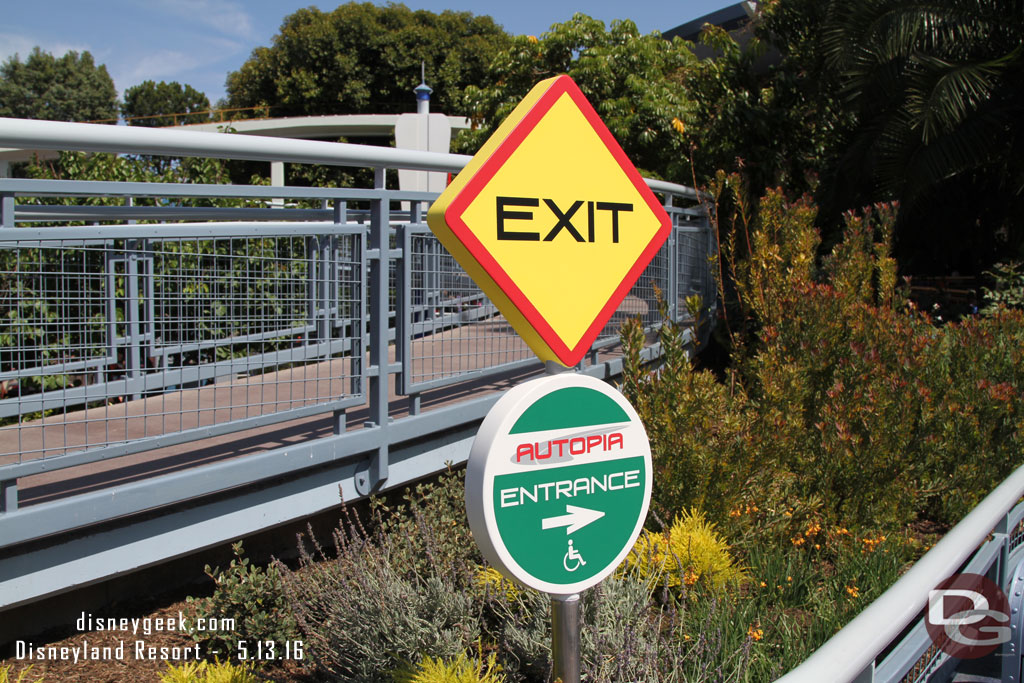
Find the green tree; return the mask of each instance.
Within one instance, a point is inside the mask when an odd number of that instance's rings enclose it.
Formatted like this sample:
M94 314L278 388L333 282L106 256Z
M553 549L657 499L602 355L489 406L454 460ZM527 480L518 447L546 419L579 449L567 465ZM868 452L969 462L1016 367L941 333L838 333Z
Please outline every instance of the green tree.
M121 112L129 125L153 127L158 127L203 122L209 120L210 103L206 95L187 84L183 85L176 82L155 82L147 79L144 83L125 89Z
M17 54L7 60L0 67L0 116L6 117L68 121L87 121L108 120L114 124L117 116L117 93L113 82L104 65L96 66L90 53L71 51L58 58L36 46L23 63Z
M780 185L796 195L812 188L814 177L821 173L827 160L836 153L837 129L848 121L835 94L835 80L824 67L818 38L827 6L818 0L783 0L760 4L761 10L745 30L747 41L738 40L718 27L706 25L700 41L714 50L714 59L704 59L687 74L686 88L695 108L688 131L695 159L697 183L705 184L718 169L737 169L745 181L745 186L755 191Z
M412 90L420 82L420 64L425 63L428 82L434 88L433 109L459 114L459 102L466 84L483 82L485 69L494 54L508 44L508 35L489 17L449 11L438 14L423 10L413 11L400 3L379 7L369 3L350 2L326 13L314 7L302 9L286 17L271 46L257 48L239 70L228 75L227 86L229 107L270 106L274 116L365 113L398 113L412 110Z
M519 35L491 63L482 87L471 86L466 89L466 106L477 128L460 136L456 142L460 151L471 152L479 148L536 83L546 78L566 73L574 79L632 161L645 174L660 176L678 182L690 181L688 157L682 133L692 108L682 88L685 71L697 61L687 43L678 38L668 42L656 33L642 35L631 20L613 21L609 30L598 20L577 12L568 22L555 25L539 38Z
M1024 116L1024 13L1019 0L866 0L854 3L832 1L822 34L826 66L840 78L844 105L856 115L856 125L847 137L845 152L836 160L834 177L847 181L831 183L825 204L833 213L880 199L896 199L902 202L897 244L899 254L923 267L977 271L1009 250L1020 256L1024 240Z

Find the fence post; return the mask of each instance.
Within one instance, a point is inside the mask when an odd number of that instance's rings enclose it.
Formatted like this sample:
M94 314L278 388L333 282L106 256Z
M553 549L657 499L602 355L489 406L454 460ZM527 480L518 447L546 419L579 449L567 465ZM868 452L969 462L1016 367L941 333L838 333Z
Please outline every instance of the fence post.
M997 650L1000 664L1002 681L1009 683L1020 683L1021 679L1022 662L1020 655L1024 641L1024 591L1024 562L1019 562L1013 570L1013 574L1008 584L999 586L1005 590L1008 600L1011 618L1009 624L1011 631L1011 638ZM1006 572L1009 576L1009 567Z
M664 206L670 218L671 226L666 243L668 250L668 292L666 293L669 317L674 322L678 322L681 316L679 308L679 264L677 244L678 240L677 229L672 212L673 195L665 191L664 200Z
M412 237L408 224L398 225L396 240L398 246L401 250L401 256L395 270L395 345L396 363L401 366L400 374L396 376L396 390L400 393L407 393L412 383L411 368L411 343L413 323L412 310ZM410 224L417 224L421 222L421 206L419 202L410 202ZM410 414L419 414L419 394L410 395Z
M1013 571L1008 567L1010 548L1010 532L1013 530L1009 528L1010 517L1010 513L1007 512L993 530L993 538L1001 538L1001 547L997 573L993 579L1001 589L1005 589L1011 578L1010 571Z
M330 345L333 335L333 329L335 305L334 297L335 289L334 285L337 281L337 274L335 270L336 261L334 257L336 250L337 236L318 236L319 244L319 257L320 269L318 281L319 299L319 304L322 308L321 315L319 320L318 341L322 344L326 343L327 352L325 356L330 357Z
M139 256L146 248L144 240L131 239L126 241L125 277L126 281L126 314L128 346L125 352L126 380L126 389L144 374L142 366L142 349L143 341L142 337L141 304L139 264ZM140 393L126 391L126 395L135 400L141 397Z
M874 672L875 674L875 663L873 660L851 683L873 683L875 679Z
M0 194L0 228L11 228L15 227L15 198L13 194L8 193Z
M0 481L0 513L12 512L18 509L18 494L17 479Z
M377 448L369 463L368 470L357 473L355 484L358 494L365 495L379 488L388 476L388 444L387 440L390 367L388 355L389 305L390 228L389 201L385 192L386 168L375 168L374 188L379 192L371 201L369 243L367 252L369 301L368 311L370 331L368 381L369 411L368 427L374 427L380 430Z
M330 317L331 325L338 324L342 316L338 292L339 281L341 277L341 270L339 266L340 256L340 245L338 239L336 235L331 239L330 250L330 280L327 285L329 291L332 314ZM332 204L326 199L322 201L322 209L331 209L334 226L339 228L345 221L345 207L343 201L335 199ZM333 426L334 434L341 434L346 431L347 419L345 409L338 409L333 412ZM355 345L352 349L351 374L355 377L357 368L354 356L358 349ZM332 357L329 346L328 357ZM345 337L345 328L341 334Z

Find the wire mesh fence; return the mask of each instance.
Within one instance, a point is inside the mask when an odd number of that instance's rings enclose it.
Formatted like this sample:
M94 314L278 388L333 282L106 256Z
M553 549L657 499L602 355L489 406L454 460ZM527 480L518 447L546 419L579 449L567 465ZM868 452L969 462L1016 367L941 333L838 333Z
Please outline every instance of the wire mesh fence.
M599 345L613 344L618 341L623 322L629 319L640 319L645 326L656 325L661 321L660 302L669 296L670 258L670 243L666 242L657 252L600 333L595 343Z
M532 352L421 220L422 214L391 202L391 222L376 227L372 201L349 189L332 200L319 189L281 188L259 192L295 195L288 207L273 209L255 197L196 223L189 207L157 198L93 206L88 196L81 206L42 205L28 192L16 208L20 228L0 230L0 466L72 455L47 467L61 467L204 438L282 422L363 404L367 398L370 332L367 326L370 234L375 230L388 231L388 330L402 365L399 393L414 394L536 362ZM638 316L649 327L661 322L660 300L675 314L685 313L685 297L693 292L714 299L706 253L709 243L706 220L691 211L669 208L675 224L672 238L659 250L598 337L595 347L605 361L614 355L622 322ZM175 187L175 193L211 197L212 186ZM100 200L117 183L87 184ZM103 221L100 225L69 227L84 218ZM69 208L89 210L89 216L61 214ZM58 201L47 184L42 201ZM159 222L134 224L150 214ZM42 471L20 465L19 473Z
M710 269L709 256L709 234L704 231L680 231L677 235L677 279L679 290L680 311L687 312L686 300L695 295L699 295L706 306L715 299L715 281Z
M360 393L363 303L361 236L352 234L260 235L242 237L103 239L20 242L0 249L0 385L0 463L18 462L318 405L325 406Z
M493 305L433 234L421 228L409 236L410 265L411 338L409 342L409 358L411 365L406 386L406 391L417 391L455 381L467 375L532 359L534 355Z

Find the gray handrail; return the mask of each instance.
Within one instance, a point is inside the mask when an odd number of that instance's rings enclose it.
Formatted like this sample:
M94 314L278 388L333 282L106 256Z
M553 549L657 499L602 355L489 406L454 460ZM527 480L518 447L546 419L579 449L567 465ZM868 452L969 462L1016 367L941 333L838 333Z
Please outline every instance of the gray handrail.
M710 196L703 192L698 195L698 192L693 188L665 181L645 178L644 181L651 190L657 192L664 192L682 195L690 198L697 199L709 200Z
M868 673L878 655L896 639L907 625L917 617L927 602L929 590L957 571L1024 494L1024 465L1016 470L994 490L893 585L795 669L778 679L776 683L818 683L826 681L849 683Z
M0 146L25 149L67 150L176 156L224 158L265 161L442 171L460 171L469 160L469 156L344 143L152 128L4 118L0 118Z
M458 172L469 162L471 156L352 144L250 135L241 135L152 128L5 118L0 117L0 146L21 149L65 150L194 157L202 157L366 167ZM644 179L651 190L697 198L696 190L686 186L659 180Z

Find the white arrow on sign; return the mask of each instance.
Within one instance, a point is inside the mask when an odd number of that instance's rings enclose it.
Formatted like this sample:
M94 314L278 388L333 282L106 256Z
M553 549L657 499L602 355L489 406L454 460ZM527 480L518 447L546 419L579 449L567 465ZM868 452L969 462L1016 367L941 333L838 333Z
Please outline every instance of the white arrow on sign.
M567 514L559 516L548 518L542 520L542 529L545 530L565 526L567 535L571 534L604 516L605 512L588 509L567 504L566 509Z

